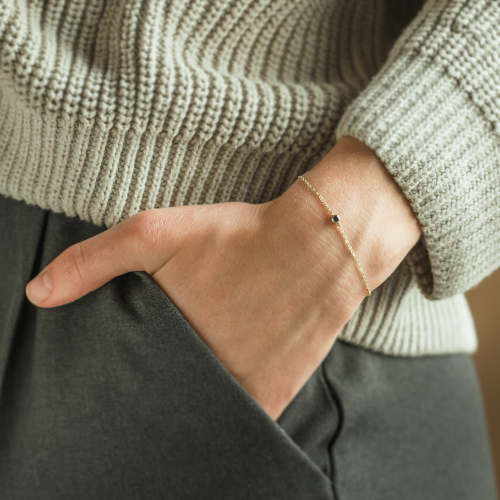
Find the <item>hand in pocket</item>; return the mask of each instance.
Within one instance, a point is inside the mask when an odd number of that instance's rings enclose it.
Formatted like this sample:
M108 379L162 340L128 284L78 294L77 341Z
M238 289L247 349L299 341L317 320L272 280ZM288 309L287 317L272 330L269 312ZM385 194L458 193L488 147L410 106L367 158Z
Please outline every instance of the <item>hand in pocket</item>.
M145 271L150 274L222 363L273 418L277 418L327 355L343 325L347 322L365 296L366 291L341 237L322 211L322 206L299 179L281 197L260 206L239 202L157 209L137 214L101 234L70 247L45 268L26 288L30 300L39 307L55 307L71 302L99 287L116 276L131 271ZM386 182L387 172L373 166L362 171L372 198L358 196L360 200L368 199L370 205L359 218L359 206L346 205L364 225L355 232L352 224L354 245L363 263L373 289L387 278L411 246L403 248L393 243L379 222L385 211L391 214L394 228L395 213L401 213L401 225L410 219L400 207L402 196L393 186L378 199L374 196L373 179L367 174L377 176L381 185ZM350 166L344 151L344 163L351 172L365 156L373 164L373 155L362 151ZM390 260L390 249L396 249L395 258ZM379 247L374 253L374 241Z

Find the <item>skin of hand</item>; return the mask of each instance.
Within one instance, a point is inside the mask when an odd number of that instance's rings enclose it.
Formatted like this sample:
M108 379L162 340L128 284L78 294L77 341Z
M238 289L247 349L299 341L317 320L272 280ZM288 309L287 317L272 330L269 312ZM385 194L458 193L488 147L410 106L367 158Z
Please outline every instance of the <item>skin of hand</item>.
M216 356L273 419L277 419L329 352L342 327L350 318L366 295L366 289L342 237L320 201L302 180L297 179L287 191L273 201L257 205L239 202L164 208L138 213L103 233L68 248L27 285L26 293L30 301L39 307L50 308L74 301L117 276L130 271L145 271L150 274ZM386 280L420 237L421 231L415 215L394 180L372 151L356 139L344 137L314 168L303 175L341 218L342 224L359 259L372 290Z

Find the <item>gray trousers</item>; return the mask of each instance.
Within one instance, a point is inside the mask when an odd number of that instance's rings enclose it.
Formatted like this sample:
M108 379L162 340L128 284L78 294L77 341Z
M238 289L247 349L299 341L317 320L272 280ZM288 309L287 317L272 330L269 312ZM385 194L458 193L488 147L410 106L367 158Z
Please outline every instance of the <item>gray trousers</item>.
M24 297L25 284L66 248L105 229L0 196L0 498L7 500L162 500L166 499L269 500L411 500L415 499L492 500L496 498L490 455L479 389L470 356L458 355L401 358L386 356L338 341L314 375L276 423L272 421L218 361L155 282L146 273L136 272L123 275L74 303L48 310L34 308Z

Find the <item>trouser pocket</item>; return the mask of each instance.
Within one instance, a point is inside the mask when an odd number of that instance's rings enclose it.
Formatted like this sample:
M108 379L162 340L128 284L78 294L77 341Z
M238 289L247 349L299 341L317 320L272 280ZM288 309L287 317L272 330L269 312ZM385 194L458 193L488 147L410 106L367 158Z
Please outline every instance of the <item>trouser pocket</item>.
M3 497L11 499L149 499L332 499L331 484L328 478L276 423L272 421L218 361L151 277L144 273L127 273L74 303L52 309L37 309L25 300L13 333L0 404L0 488ZM86 239L98 230L80 222L50 213L41 250L41 268L76 240ZM66 237L68 223L72 226L71 239Z

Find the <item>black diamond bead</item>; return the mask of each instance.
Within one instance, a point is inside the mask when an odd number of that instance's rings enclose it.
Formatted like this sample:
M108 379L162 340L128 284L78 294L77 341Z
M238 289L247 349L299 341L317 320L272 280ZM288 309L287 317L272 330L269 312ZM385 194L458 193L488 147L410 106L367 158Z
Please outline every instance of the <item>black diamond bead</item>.
M332 218L332 222L337 223L340 221L340 216L338 215L334 215Z

